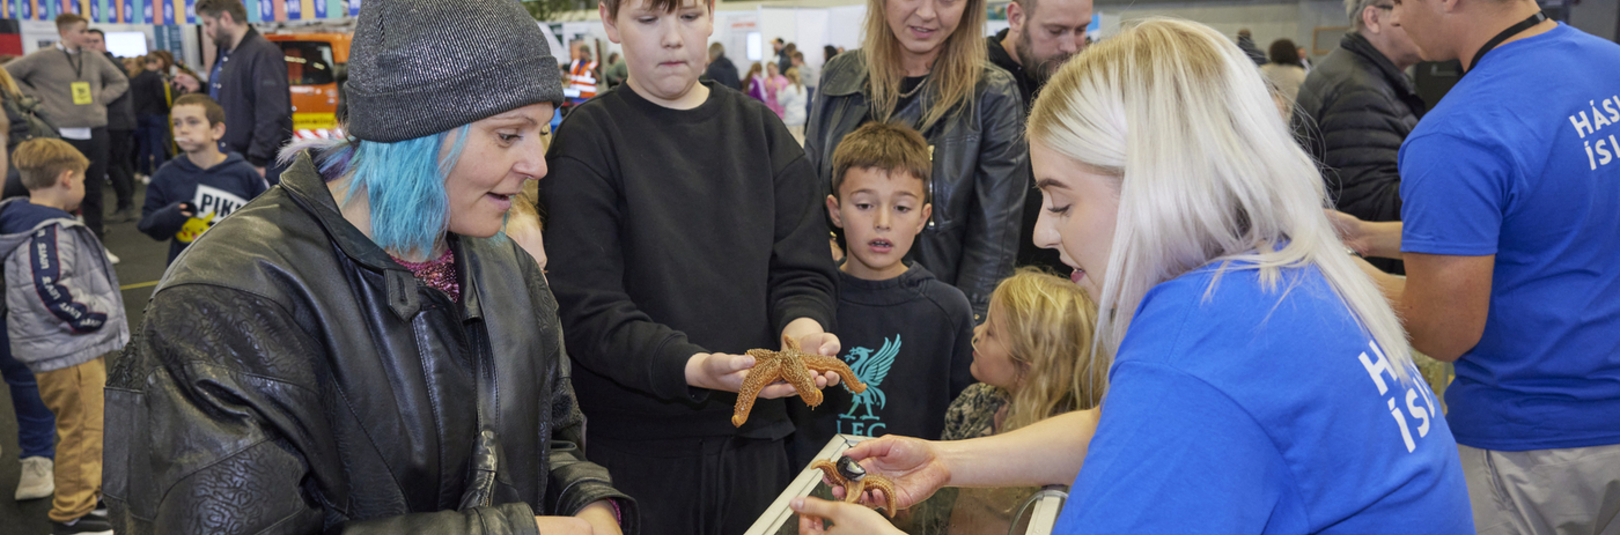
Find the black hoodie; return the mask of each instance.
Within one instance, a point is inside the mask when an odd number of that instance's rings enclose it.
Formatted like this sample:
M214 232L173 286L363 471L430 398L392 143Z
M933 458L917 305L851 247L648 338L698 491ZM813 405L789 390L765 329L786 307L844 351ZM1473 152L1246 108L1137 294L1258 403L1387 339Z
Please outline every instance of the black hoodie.
M796 426L792 452L798 464L805 465L837 433L876 437L891 434L931 439L940 439L948 406L974 380L970 371L974 322L971 307L963 291L941 281L922 266L914 264L903 275L884 281L863 280L840 271L837 333L843 348L842 357L868 388L858 396L841 386L824 389L825 401L812 410L801 403L787 404Z

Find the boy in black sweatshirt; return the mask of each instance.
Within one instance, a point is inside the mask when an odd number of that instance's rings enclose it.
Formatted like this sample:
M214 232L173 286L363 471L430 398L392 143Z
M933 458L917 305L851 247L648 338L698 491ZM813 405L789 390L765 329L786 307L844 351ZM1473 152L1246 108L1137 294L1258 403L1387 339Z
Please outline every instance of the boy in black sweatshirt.
M176 100L171 110L171 117L176 143L186 155L165 163L151 178L138 229L157 240L171 240L168 262L172 262L196 237L267 189L265 179L237 153L221 153L219 143L225 134L224 111L217 102L204 94L188 94Z
M621 44L629 73L626 83L576 107L562 123L548 152L549 175L542 182L550 281L558 300L579 403L589 420L587 458L610 469L616 487L641 500L641 521L663 534L743 533L792 479L785 442L793 427L783 400L796 392L786 383L767 388L740 429L730 422L738 388L755 359L742 354L752 348L780 348L783 335L795 338L808 351L837 355L838 340L824 331L832 327L836 273L826 248L828 229L821 214L815 174L796 141L773 111L731 88L697 80L705 69L707 40L714 24L709 0L603 0L600 8L609 39ZM826 373L817 384L832 384L837 377Z
M920 265L907 266L902 260L932 214L928 186L932 166L927 142L919 133L902 126L873 122L862 126L844 138L833 153L833 192L825 201L833 223L844 230L848 250L840 274L836 334L846 349L843 358L867 388L858 395L842 388L826 389L824 404L812 410L802 405L789 405L798 430L792 441L792 453L799 464L808 464L836 433L874 437L892 434L935 440L941 436L947 409L960 392L975 381L971 374L973 323L972 307L962 290L937 279Z

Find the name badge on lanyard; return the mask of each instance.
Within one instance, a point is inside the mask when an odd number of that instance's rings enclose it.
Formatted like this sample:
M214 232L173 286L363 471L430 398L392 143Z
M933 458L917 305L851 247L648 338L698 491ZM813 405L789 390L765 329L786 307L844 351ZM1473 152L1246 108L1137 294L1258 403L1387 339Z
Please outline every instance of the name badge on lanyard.
M74 81L70 85L73 101L75 105L89 105L93 103L93 96L91 87L89 82L85 81ZM82 51L79 54L71 54L64 47L62 51L67 58L70 65L75 68L75 79L82 78L82 69L84 65L84 55L94 53L93 51ZM74 61L76 55L79 62L75 63Z
M88 105L93 103L92 91L89 82L80 81L71 83L71 89L74 105Z

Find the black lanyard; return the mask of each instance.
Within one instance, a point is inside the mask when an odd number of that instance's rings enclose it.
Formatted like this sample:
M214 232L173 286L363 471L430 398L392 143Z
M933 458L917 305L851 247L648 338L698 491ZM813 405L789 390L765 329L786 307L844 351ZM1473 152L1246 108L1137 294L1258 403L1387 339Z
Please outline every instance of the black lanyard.
M1475 69L1486 54L1504 41L1548 19L1544 13L1539 11L1528 18L1506 29L1488 41L1474 56L1469 65L1469 72Z
M69 64L75 66L76 80L82 79L82 67L84 63L82 55L86 53L82 48L79 53L80 57L77 65L73 61L75 54L69 53L65 48L61 49L68 58Z

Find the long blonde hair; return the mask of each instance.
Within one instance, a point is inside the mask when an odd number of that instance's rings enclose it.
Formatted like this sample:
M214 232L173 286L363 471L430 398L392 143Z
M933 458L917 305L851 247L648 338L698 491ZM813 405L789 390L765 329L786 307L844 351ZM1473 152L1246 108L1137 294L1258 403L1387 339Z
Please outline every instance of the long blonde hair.
M784 75L799 91L803 91L804 86L803 86L798 68L794 67L790 67Z
M1234 44L1206 25L1154 17L1090 48L1065 65L1044 88L1028 122L1029 140L1114 177L1119 199L1119 213L1101 293L1097 344L1116 352L1143 297L1154 286L1208 264L1219 263L1222 269L1255 269L1266 292L1275 291L1280 280L1286 283L1279 300L1299 281L1294 276L1283 281L1282 269L1316 266L1365 331L1389 357L1392 373L1403 382L1410 380L1410 350L1398 318L1371 279L1354 265L1323 211L1331 205L1319 170L1293 140L1275 109L1258 69ZM1206 300L1220 279L1218 275L1205 293Z
M986 22L985 0L965 0L964 14L954 32L945 41L930 70L930 79L924 82L928 87L922 90L929 96L930 107L924 112L922 121L914 127L923 132L958 106L971 105L973 94L982 77L988 58L983 36L979 34ZM867 73L870 81L871 105L874 120L887 123L896 111L903 77L899 40L886 21L885 0L868 0L864 44Z
M1012 400L1000 432L1010 431L1065 412L1089 409L1097 405L1104 392L1110 359L1104 354L1093 358L1093 335L1097 322L1097 305L1083 290L1072 282L1036 268L1024 267L999 284L990 298L991 317L1000 319L997 326L1012 359L1022 370L1023 383L1011 394Z

